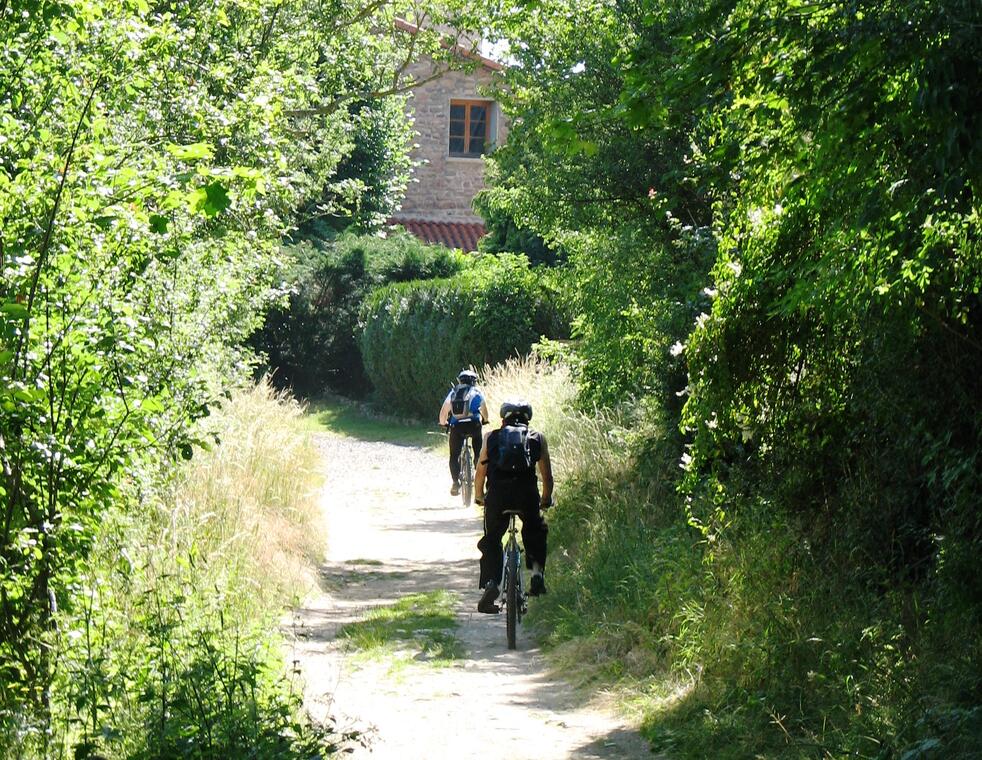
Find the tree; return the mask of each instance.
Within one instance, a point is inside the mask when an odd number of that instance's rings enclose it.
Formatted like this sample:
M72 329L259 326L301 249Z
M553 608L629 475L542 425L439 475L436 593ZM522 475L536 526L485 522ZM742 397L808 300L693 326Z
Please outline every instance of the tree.
M676 393L685 385L681 362L670 353L671 346L684 338L705 297L700 294L714 255L708 187L698 165L682 157L688 153L695 116L683 107L673 111L657 129L649 129L648 119L663 112L635 88L631 60L641 50L651 50L669 67L684 44L675 34L685 21L698 15L698 5L670 5L663 15L646 14L647 5L631 4L536 2L526 12L509 14L496 32L510 41L514 63L498 96L514 120L507 143L490 157L492 182L481 204L568 253L570 296L577 319L574 326L581 384L585 400L612 402L625 395L654 395L677 416L679 406ZM681 105L695 109L698 93Z
M251 361L241 345L278 289L277 244L294 223L299 204L332 183L350 146L358 111L350 105L403 90L405 62L424 52L441 55L440 37L431 31L410 35L394 30L394 14L415 8L347 0L189 4L176 0L151 6L143 0L0 1L0 432L0 716L16 716L29 704L43 723L50 707L52 621L73 614L75 580L108 506L121 499L120 484L172 456L189 455L196 438L194 423Z

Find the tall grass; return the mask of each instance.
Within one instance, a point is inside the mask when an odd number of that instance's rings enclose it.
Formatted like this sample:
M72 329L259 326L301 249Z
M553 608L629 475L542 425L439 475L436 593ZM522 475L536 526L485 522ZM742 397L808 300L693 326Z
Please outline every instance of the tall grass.
M480 374L481 384L485 391L492 424L497 424L500 405L507 399L520 398L530 401L533 411L532 427L546 434L555 475L560 479L576 478L587 469L598 478L624 471L627 461L627 448L623 420L613 411L599 409L586 413L577 408L577 388L570 369L564 364L550 362L533 354L515 358L493 366L485 366Z
M492 424L496 423L501 403L508 399L522 398L532 403L534 427L550 431L558 438L566 438L564 434L574 417L572 413L576 389L566 365L549 363L533 354L513 358L497 365L486 365L480 373L480 383L485 392Z
M140 507L118 508L104 525L72 604L60 611L55 653L59 675L51 696L55 730L46 739L27 732L0 757L207 758L249 757L273 760L328 757L348 739L311 723L303 713L301 691L286 671L287 661L278 629L284 608L312 589L315 563L320 559L325 537L318 507L319 456L303 423L303 408L265 384L237 391L201 432L218 440L211 448L196 449L190 461L139 478Z
M953 600L940 579L889 592L856 573L849 542L839 545L808 527L780 504L757 497L758 484L730 476L728 497L717 499L717 524L707 531L691 520L685 496L678 488L684 443L679 434L660 423L655 408L621 413L577 409L575 384L567 369L531 357L484 369L482 381L492 405L515 394L533 403L533 425L547 434L556 464L556 506L549 512L548 596L537 599L528 616L574 681L615 691L637 711L655 747L677 758L862 758L918 760L982 758L982 709L979 705L978 621L965 616L971 605ZM843 509L870 497L867 491L846 498ZM920 604L934 605L934 613L918 622Z
M202 573L217 582L243 589L242 599L266 613L308 592L313 582L312 569L322 556L326 537L317 498L323 474L318 454L305 427L305 410L289 396L263 383L237 393L208 426L219 442L213 449L197 451L191 462L177 471L161 495L157 517L163 529L154 555L172 563L193 553L200 559Z

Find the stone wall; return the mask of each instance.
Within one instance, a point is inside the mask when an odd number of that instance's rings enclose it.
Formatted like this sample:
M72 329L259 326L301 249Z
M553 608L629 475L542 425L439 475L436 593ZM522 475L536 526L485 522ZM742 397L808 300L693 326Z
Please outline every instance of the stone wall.
M487 67L479 66L472 72L452 71L414 90L409 102L410 116L414 121L418 147L413 150L413 160L421 162L415 169L403 203L397 217L440 221L473 222L481 220L471 209L472 198L484 185L484 163L482 158L449 157L449 112L451 99L487 100L479 91L480 86L490 82L495 73ZM498 145L504 140L507 130L497 105L492 106L491 139ZM430 62L422 62L411 72L422 79L432 71Z

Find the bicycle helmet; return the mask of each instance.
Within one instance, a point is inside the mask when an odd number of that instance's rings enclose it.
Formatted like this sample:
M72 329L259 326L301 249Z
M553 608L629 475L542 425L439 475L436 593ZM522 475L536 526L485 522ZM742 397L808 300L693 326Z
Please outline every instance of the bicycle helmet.
M532 419L532 406L527 400L521 399L510 399L501 404L500 411L501 420L507 420L512 419L526 424Z
M463 384L474 385L477 381L477 373L469 369L464 369L458 374L457 378L458 382Z

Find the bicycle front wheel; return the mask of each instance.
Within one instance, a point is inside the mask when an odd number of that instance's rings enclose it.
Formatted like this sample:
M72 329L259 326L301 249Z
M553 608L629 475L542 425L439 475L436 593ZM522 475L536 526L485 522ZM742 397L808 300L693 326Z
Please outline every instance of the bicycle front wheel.
M516 633L520 601L519 597L518 554L514 547L509 546L507 551L506 606L506 625L508 649L516 650Z
M461 494L462 502L465 507L469 507L471 503L473 494L473 478L474 476L470 444L465 441L461 454Z

